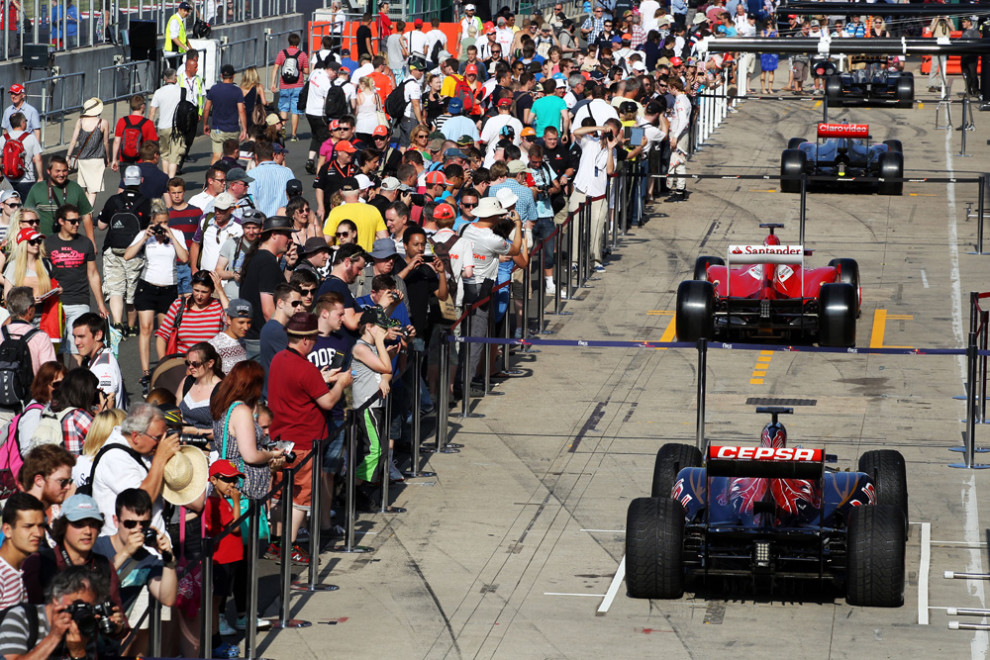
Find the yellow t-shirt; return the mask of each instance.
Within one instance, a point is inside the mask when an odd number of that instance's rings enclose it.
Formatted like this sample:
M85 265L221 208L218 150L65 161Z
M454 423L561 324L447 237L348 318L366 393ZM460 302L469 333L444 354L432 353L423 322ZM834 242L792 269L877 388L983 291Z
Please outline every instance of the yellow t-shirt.
M373 245L377 232L387 232L387 227L381 214L373 205L358 202L356 203L345 203L332 209L325 222L323 230L324 235L330 238L335 238L336 229L339 223L344 220L350 220L357 226L358 234L357 242L365 251L369 252L373 249Z

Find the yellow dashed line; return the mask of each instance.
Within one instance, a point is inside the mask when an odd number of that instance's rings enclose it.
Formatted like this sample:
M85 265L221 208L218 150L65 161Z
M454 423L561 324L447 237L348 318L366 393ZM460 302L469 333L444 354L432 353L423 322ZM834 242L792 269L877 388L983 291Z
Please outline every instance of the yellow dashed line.
M918 108L919 110L924 109L924 103L919 101L916 106L917 110Z
M765 350L761 350L753 370L751 377L750 384L754 384L759 385L764 384L764 378L766 375L773 355L773 351Z
M936 194L918 193L909 193L909 196L918 197L916 196L935 197L937 196Z
M763 378L751 378L750 383L751 384L755 384L759 385L764 383L764 382Z
M820 100L818 101L816 101L814 105L814 108L818 108L822 106L822 101Z

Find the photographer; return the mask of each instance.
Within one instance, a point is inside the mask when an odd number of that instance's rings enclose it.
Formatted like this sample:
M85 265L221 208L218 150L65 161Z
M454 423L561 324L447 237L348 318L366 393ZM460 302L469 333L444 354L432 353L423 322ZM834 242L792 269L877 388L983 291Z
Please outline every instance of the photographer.
M564 194L566 179L558 174L545 160L544 147L535 143L528 152L529 168L536 190L535 198L537 217L533 232L533 243L537 243L550 236L554 230L554 216L556 211L567 206ZM545 289L546 295L553 295L556 291L553 275L554 258L553 243L548 241L543 249Z
M171 543L168 536L161 530L151 527L151 499L145 491L135 488L121 491L116 500L114 521L118 531L111 535L100 535L93 547L93 551L105 557L111 561L121 583L121 600L129 620L139 619L149 604L148 593L167 608L175 604L177 591L177 579ZM146 648L148 622L146 617L140 631L128 646L133 650Z
M55 575L51 583L46 604L38 605L23 604L9 610L0 625L0 656L10 660L80 659L97 657L96 642L102 615L96 615L93 607L105 600L108 591L106 580L97 573L84 567L71 567Z

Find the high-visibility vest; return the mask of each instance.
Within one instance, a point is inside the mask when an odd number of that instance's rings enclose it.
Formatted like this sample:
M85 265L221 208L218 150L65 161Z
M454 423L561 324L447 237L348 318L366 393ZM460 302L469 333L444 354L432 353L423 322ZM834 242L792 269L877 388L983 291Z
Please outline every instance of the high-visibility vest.
M179 27L178 41L185 46L180 48L179 52L182 53L188 50L188 42L186 36L186 31L184 22L177 12L171 16L166 26L164 50L167 52L174 52L174 45L171 37L169 36L171 32L171 25L173 21L178 21Z

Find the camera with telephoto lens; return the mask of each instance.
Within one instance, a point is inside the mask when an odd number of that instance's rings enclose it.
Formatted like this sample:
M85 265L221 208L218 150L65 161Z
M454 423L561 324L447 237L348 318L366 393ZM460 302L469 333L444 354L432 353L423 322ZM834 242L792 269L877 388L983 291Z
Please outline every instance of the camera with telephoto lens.
M78 600L67 607L65 611L71 615L81 633L88 637L94 637L98 632L109 637L115 630L115 625L110 618L113 613L113 603L109 600L93 605Z
M204 450L208 448L209 444L209 439L203 436L183 433L184 434L180 434L180 444L192 446Z

